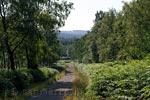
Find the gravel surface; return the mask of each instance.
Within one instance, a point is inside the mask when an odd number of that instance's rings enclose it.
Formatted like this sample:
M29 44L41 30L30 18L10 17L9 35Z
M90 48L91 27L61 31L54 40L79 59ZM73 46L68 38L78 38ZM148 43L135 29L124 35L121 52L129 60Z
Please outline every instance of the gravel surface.
M68 96L71 94L72 90L72 85L75 78L75 76L73 72L73 66L70 64L68 64L69 68L67 71L67 74L58 81L55 83L49 86L48 87L48 88L42 91L41 91L31 98L28 100L63 100Z

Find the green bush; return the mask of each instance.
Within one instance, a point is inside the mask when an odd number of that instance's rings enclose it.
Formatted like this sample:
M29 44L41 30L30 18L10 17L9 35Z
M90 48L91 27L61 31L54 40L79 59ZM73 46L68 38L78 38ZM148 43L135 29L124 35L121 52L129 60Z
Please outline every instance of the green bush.
M29 78L27 75L28 74L25 74L19 71L14 71L16 72L12 72L12 76L13 78L11 80L13 83L16 89L20 91L21 90L22 90L29 85L31 80Z
M38 69L34 69L36 70L31 70L29 71L33 77L33 82L37 82L42 81L46 79L46 77L44 77L44 73L40 70Z
M100 64L86 64L88 65L82 64L76 64L77 67L79 71L80 71L87 75L90 79L90 81L88 87L87 86L88 91L92 92L97 96L104 98L109 98L114 97L122 100L123 99L129 99L136 100L140 98L145 99L146 99L150 98L150 84L149 86L150 80L150 61L146 60L133 60L135 61L131 61L124 64L122 61L122 64L119 60L119 62L111 62Z
M52 68L56 69L60 72L66 69L67 67L67 65L66 64L62 62L58 62L58 63L53 65Z
M10 79L6 78L5 78L0 75L0 93L7 91L8 89L12 89L14 86Z
M1 68L0 73L0 93L3 93L8 90L9 91L13 90L14 89L18 91L21 91L33 83L43 81L57 74L59 72L55 69L51 68L46 68L32 69L20 68L22 69L18 69L15 71L2 70Z
M47 79L57 74L58 73L59 73L57 69L49 68L41 68L39 69L43 74L45 79Z

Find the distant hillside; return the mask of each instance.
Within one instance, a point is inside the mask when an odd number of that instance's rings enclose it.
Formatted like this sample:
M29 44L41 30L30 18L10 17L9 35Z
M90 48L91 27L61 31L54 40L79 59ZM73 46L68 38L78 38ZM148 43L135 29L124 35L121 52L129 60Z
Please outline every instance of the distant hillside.
M67 39L80 38L88 32L84 30L74 30L72 31L61 31L59 35L58 34L58 38L63 39Z

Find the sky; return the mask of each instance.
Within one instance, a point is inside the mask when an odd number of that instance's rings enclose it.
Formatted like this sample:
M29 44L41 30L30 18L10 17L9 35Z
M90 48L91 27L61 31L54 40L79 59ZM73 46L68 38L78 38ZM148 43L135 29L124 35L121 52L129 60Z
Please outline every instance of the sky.
M67 0L68 2L72 2L74 3L73 7L75 8L71 11L71 13L65 23L65 26L59 29L62 30L89 30L91 29L94 23L93 22L95 18L95 15L96 11L100 11L100 10L104 11L108 11L109 9L114 8L118 11L122 10L123 3L122 2L122 1L129 2L132 0Z

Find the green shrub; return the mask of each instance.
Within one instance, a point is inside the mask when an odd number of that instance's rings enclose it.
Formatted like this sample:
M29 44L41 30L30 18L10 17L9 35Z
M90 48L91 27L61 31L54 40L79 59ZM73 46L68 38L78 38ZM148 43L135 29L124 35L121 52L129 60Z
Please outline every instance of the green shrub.
M67 68L67 65L64 63L60 62L58 63L53 65L52 68L56 69L60 72L61 72Z
M14 87L14 86L10 79L4 77L0 75L0 93L4 92L10 89L13 89Z
M47 79L57 74L58 73L59 73L57 69L49 68L40 68L39 70L42 72L45 78L46 79Z
M145 99L150 98L150 84L149 86L150 80L150 61L146 60L133 60L135 61L131 61L124 64L124 62L109 62L101 64L86 64L88 65L82 64L76 64L78 70L86 75L91 79L87 88L89 92L95 93L95 95L104 98L109 98L114 97L122 100L123 99L129 99L136 100L140 98Z
M33 69L35 70L31 70L29 71L33 77L33 82L37 82L42 81L46 79L44 76L44 72L43 74L42 71L38 69Z
M14 71L16 72L12 72L12 76L13 78L11 80L13 83L16 89L20 91L21 90L22 90L30 84L30 80L28 76L26 75L28 74L25 74L19 71Z
M55 69L51 68L47 68L31 69L22 68L20 69L15 70L17 71L12 71L4 70L0 69L0 94L3 93L8 90L9 91L13 90L13 89L21 91L33 83L43 81L57 74L59 72Z

